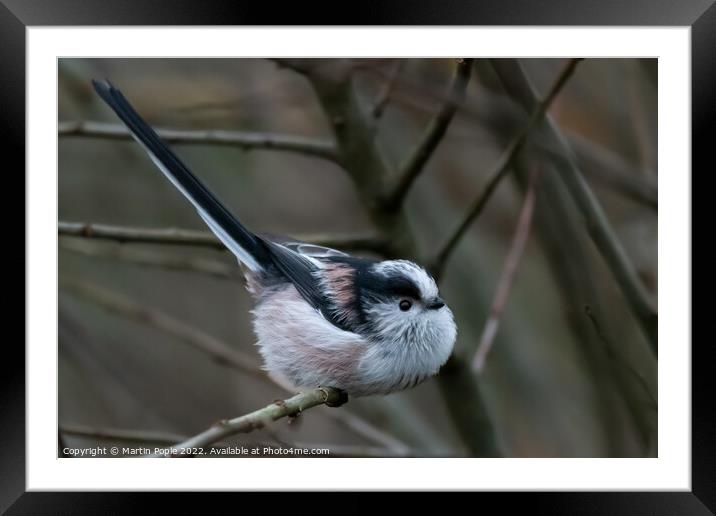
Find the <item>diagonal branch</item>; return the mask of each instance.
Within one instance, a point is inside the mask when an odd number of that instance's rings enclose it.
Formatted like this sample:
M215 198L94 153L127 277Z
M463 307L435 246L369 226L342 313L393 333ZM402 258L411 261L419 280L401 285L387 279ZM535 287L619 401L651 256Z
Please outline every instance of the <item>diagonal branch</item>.
M145 243L171 245L182 245L204 247L224 250L225 247L211 232L170 228L146 228L110 225L105 224L58 221L58 235L86 238L110 240L122 243ZM386 245L384 241L374 236L366 236L362 235L354 236L315 234L317 235L298 235L296 239L300 241L326 247L342 249L348 251L369 251L382 254Z
M126 297L115 292L80 281L63 281L60 286L65 290L96 304L105 310L116 313L126 318L155 328L196 349L218 363L244 373L263 379L268 378L252 357L228 346L224 342L189 324L160 311L141 306Z
M545 115L552 103L573 73L577 65L581 59L571 59L562 70L552 85L547 95L543 100L536 103L527 123L512 141L502 156L481 195L475 200L462 221L448 240L437 254L431 266L431 270L436 277L440 276L450 256L459 242L475 219L480 215L498 185L511 169L517 157L526 144L533 131L538 127L538 123Z
M341 391L328 387L321 387L316 389L300 393L286 400L279 400L263 408L242 416L227 420L220 421L201 433L171 447L173 452L166 454L157 454L161 457L182 456L189 456L197 454L192 450L210 445L237 433L247 433L263 428L272 422L285 417L295 416L308 409L320 405L338 405L343 401Z
M576 162L573 152L557 127L550 119L546 117L542 127L558 148L562 149L562 159L555 161L559 171L559 175L584 219L585 227L595 246L604 259L628 303L635 317L639 322L654 355L658 356L658 314L654 305L609 222L598 200L586 182ZM528 110L537 103L537 94L525 73L516 60L499 60L494 63L495 71L510 93L524 109Z
M326 416L355 434L371 442L377 443L390 450L394 453L407 453L411 448L403 441L391 434L374 425L367 420L357 415L346 410L347 411L331 411L323 412Z
M482 372L487 356L491 349L498 331L501 318L507 303L531 230L536 199L534 179L526 193L511 246L507 256L503 270L499 280L495 296L490 313L472 362L472 369L477 372Z
M62 435L69 436L87 438L102 440L123 441L141 443L172 444L184 440L185 436L171 433L155 431L115 429L111 428L92 427L81 425L72 425L60 424L59 429Z
M145 243L171 245L182 245L213 248L222 250L226 247L211 233L206 231L187 230L174 228L146 228L122 226L94 223L58 221L58 235L63 236L70 236L91 239L109 240L121 243Z
M216 145L236 147L245 150L261 149L294 152L308 155L336 162L338 157L333 143L305 137L276 134L271 133L216 130L195 130L155 129L159 136L168 143L181 144L208 145ZM91 121L65 121L58 124L58 136L63 137L80 137L119 140L131 140L132 136L124 125Z
M382 200L385 207L389 209L395 209L400 206L414 182L418 177L445 134L449 125L457 110L464 100L467 85L469 81L472 67L472 59L458 59L449 94L438 112L426 128L420 140L400 167L397 179L392 187L387 190Z
M658 187L656 181L649 179L657 174L651 171L645 175L638 174L633 165L628 163L616 153L586 138L575 133L564 133L569 145L574 151L577 164L591 181L598 184L654 210L658 212Z
M649 399L649 406L656 411L658 407L657 401L651 392L651 390L645 378L625 360L615 352L612 346L609 342L601 328L590 306L586 305L584 308L585 313L591 322L599 339L603 344L610 359L623 368L635 379Z

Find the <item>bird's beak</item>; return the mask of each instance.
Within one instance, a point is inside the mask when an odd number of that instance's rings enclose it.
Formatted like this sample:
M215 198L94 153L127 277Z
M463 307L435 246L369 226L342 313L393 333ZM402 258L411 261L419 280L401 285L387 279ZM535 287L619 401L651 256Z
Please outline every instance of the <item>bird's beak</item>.
M439 309L445 306L445 303L443 299L439 297L435 297L434 299L429 302L426 306L428 309L432 309L434 310Z

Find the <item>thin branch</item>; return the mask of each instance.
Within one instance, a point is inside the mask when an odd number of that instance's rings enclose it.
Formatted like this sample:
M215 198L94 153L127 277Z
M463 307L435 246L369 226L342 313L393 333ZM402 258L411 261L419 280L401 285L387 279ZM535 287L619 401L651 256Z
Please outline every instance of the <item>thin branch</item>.
M211 232L168 228L144 228L91 223L58 221L58 235L63 236L69 236L96 239L110 240L122 243L132 242L171 245L182 245L213 248L222 250L226 248Z
M383 199L383 203L386 208L395 209L400 206L411 187L434 152L444 135L459 106L463 103L467 85L469 81L472 67L472 59L458 59L450 88L450 93L438 112L426 128L419 142L413 149L408 157L400 167L395 185L389 188Z
M542 125L557 146L562 149L563 158L557 162L561 178L584 219L585 226L595 246L607 264L643 331L654 355L658 357L658 314L649 294L640 280L598 200L586 182L577 164L573 153L560 131L551 119L547 118ZM508 85L517 101L527 110L537 102L537 95L525 72L516 60L499 60L495 66L495 70L504 84Z
M312 390L300 393L286 400L280 400L254 412L228 420L222 420L198 435L194 436L171 447L177 451L176 456L181 456L185 454L192 455L191 450L210 445L237 433L248 433L266 426L272 422L284 417L295 416L308 409L320 405L336 405L342 403L342 392L329 387L321 387ZM166 455L162 454L157 456L173 456L172 452Z
M229 264L214 260L179 256L174 253L148 251L134 247L130 247L122 245L108 245L103 243L99 244L90 240L74 239L60 239L59 248L73 253L95 258L113 259L141 266L152 267L168 270L195 272L223 279L242 280L243 276L240 268L234 263Z
M171 433L163 432L139 430L127 430L108 428L98 428L81 425L60 425L59 429L64 435L102 440L111 440L143 443L172 444L184 440L185 436Z
M397 454L403 453L407 453L410 449L408 445L399 439L370 423L365 419L347 411L329 411L324 414L352 432L372 442L379 444Z
M58 226L59 235L96 239L102 239L125 243L145 243L171 245L182 245L204 247L224 250L225 247L211 232L170 228L144 228L91 223L59 221ZM316 234L314 235L297 235L297 240L321 246L351 251L363 250L382 254L386 245L385 241L371 235L361 235L353 236Z
M168 143L177 144L214 145L235 147L246 150L262 149L300 153L332 161L338 161L334 143L304 137L267 133L218 130L194 130L156 129L159 136ZM91 121L63 121L58 124L58 135L62 137L79 137L118 140L131 140L132 136L127 128L123 125Z
M480 381L470 368L470 364L463 353L453 352L447 362L443 365L437 378L439 388L445 401L446 406L454 421L457 432L473 457L499 457L504 456L502 450L504 446L500 439L500 435L494 428L488 408L485 402Z
M603 344L609 358L622 367L635 379L649 399L651 409L658 410L658 404L649 387L644 377L622 358L616 353L604 334L590 306L586 305L584 309L587 316L590 320L594 328L597 335Z
M534 179L526 193L513 239L498 284L491 310L472 362L472 369L476 372L482 372L487 356L493 345L505 307L521 261L531 230L536 198Z
M390 100L397 81L397 79L405 63L405 59L397 59L391 68L390 72L378 94L377 98L372 110L372 115L374 119L379 120L382 116L386 106Z
M658 210L658 185L649 178L657 176L655 172L649 171L646 175L636 170L634 166L626 162L623 157L575 133L565 134L569 145L574 151L578 165L591 180L644 205L656 211Z
M502 156L482 193L471 206L463 220L449 239L437 254L431 268L435 276L439 276L453 251L470 226L481 213L498 185L511 169L515 160L527 142L530 135L535 130L557 96L573 73L581 59L571 59L562 70L552 85L546 97L541 101L537 102L526 124L512 141Z
M200 351L219 364L227 366L244 373L261 378L266 378L265 374L251 356L231 348L221 341L197 328L190 325L163 312L138 305L128 298L112 291L79 281L66 281L61 283L61 288L90 301L104 309L121 315L126 318L155 328Z
M188 344L207 355L218 364L252 376L285 390L285 386L278 384L257 365L252 358L231 348L225 343L208 334L158 310L141 307L126 297L103 288L76 281L66 281L61 284L62 288L71 292L125 318L149 325ZM406 451L409 447L397 438L388 434L360 417L345 411L330 411L325 415L368 441L377 443L397 453Z

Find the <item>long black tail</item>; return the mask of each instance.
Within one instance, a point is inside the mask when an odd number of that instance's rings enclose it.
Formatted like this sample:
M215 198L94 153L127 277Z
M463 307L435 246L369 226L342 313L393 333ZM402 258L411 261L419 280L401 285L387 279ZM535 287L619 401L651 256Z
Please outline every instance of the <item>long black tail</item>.
M92 80L95 90L127 126L135 138L145 149L153 161L166 176L184 195L195 207L200 215L215 234L249 269L256 271L263 269L270 260L265 246L259 238L243 226L194 175L168 147L151 127L138 114L119 90L109 83Z

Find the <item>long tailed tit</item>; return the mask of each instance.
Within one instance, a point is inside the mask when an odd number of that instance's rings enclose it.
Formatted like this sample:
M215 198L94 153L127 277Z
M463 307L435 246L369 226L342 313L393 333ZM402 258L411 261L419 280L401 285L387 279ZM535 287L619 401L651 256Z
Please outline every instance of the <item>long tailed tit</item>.
M408 260L375 261L351 256L336 250L294 241L280 241L255 234L242 225L194 175L136 112L120 91L108 83L93 81L96 91L126 125L157 166L171 182L193 205L211 230L238 259L245 272L247 288L256 299L253 324L265 368L276 381L289 388L334 387L354 396L385 394L413 387L436 373L449 357L456 338L456 328L452 313L439 296L437 284L423 268Z

